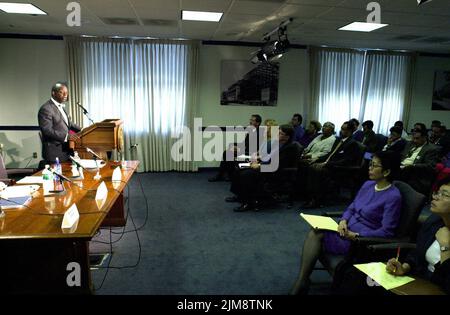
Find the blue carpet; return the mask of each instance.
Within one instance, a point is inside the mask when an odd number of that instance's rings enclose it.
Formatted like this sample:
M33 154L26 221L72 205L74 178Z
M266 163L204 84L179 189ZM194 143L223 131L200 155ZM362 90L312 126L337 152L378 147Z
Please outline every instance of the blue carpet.
M288 293L297 275L300 261L300 251L306 234L309 230L308 224L299 218L299 202L293 209L286 209L286 204L280 204L273 208L255 212L234 213L233 209L237 204L224 202L224 197L229 196L229 182L208 183L207 178L213 174L207 171L198 173L148 173L135 175L130 184L130 194L129 199L131 212L138 227L143 224L146 214L145 200L139 184L140 180L149 203L148 222L139 232L142 249L141 260L136 268L120 269L110 269L101 288L95 294L210 295L282 295ZM126 233L119 241L113 244L113 254L110 264L116 267L134 265L138 258L138 243L135 233ZM109 252L109 245L98 243L98 241L109 241L109 229L102 229L91 244L91 252ZM316 283L329 283L330 279L325 271L315 271L311 280ZM94 284L96 288L100 287L106 270L92 270ZM320 210L342 210L344 207L329 207ZM133 226L129 217L126 230L132 230ZM121 234L112 234L113 241L119 238ZM315 294L327 293L319 287ZM120 233L122 228L114 228L113 232ZM319 209L306 213L320 213Z

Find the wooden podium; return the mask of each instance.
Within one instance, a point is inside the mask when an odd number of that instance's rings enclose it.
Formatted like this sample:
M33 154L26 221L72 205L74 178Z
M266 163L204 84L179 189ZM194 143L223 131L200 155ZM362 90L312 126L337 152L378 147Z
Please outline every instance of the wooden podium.
M105 160L110 160L112 150L117 150L117 152L122 152L124 147L123 128L123 121L119 119L107 119L100 122L96 123L84 129L78 133L79 139L75 141L70 141L70 146L73 150L78 152L79 156L82 158L88 159L93 158L91 154L87 152L86 148L89 148L101 156Z

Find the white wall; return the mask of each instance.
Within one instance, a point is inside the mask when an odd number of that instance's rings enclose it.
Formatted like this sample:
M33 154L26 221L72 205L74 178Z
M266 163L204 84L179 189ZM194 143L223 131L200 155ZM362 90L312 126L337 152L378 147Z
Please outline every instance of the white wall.
M0 126L38 126L37 115L40 105L49 99L51 86L58 81L67 81L64 41L60 40L3 39L0 40ZM29 166L36 166L41 159L41 146L38 131L6 131L0 130L0 143L3 143L5 162L8 167L23 167L29 162ZM31 160L34 152L38 152L38 158Z
M407 124L408 130L413 128L414 123L421 122L425 123L428 128L431 124L431 120L439 120L450 129L450 111L435 111L431 110L435 70L450 70L450 58L432 57L419 57L416 64L416 68L415 83L412 96L411 104L411 108L408 125Z

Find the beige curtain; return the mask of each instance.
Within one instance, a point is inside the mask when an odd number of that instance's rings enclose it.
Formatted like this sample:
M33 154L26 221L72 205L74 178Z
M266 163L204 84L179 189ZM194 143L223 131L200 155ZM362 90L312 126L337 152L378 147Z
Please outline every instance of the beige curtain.
M120 118L124 121L125 159L140 159L140 171L197 171L197 165L191 157L190 147L182 148L189 151L190 155L188 159L177 161L177 156L172 156L172 147L183 133L184 126L192 130L193 119L195 115L198 89L198 42L190 41L158 40L133 40L97 38L67 38L67 48L71 63L70 70L72 102L80 99L84 107L88 109L95 122L108 118ZM82 119L87 124L86 117Z
M68 101L70 106L69 114L74 122L81 127L84 127L83 118L83 113L80 109L75 103L83 101L82 86L82 76L81 78L82 71L81 52L80 45L76 37L68 41L65 37L66 51L66 58L68 67L67 71L69 79L68 81L69 97Z

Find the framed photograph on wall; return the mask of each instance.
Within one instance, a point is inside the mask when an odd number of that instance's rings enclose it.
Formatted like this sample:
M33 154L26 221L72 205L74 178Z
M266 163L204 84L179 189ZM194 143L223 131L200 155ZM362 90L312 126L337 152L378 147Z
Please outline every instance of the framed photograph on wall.
M221 66L221 105L236 105L259 106L276 106L278 97L279 64L262 63L254 65L249 61L243 61L223 60Z
M435 74L433 93L432 110L450 110L450 70L445 71L436 71Z

